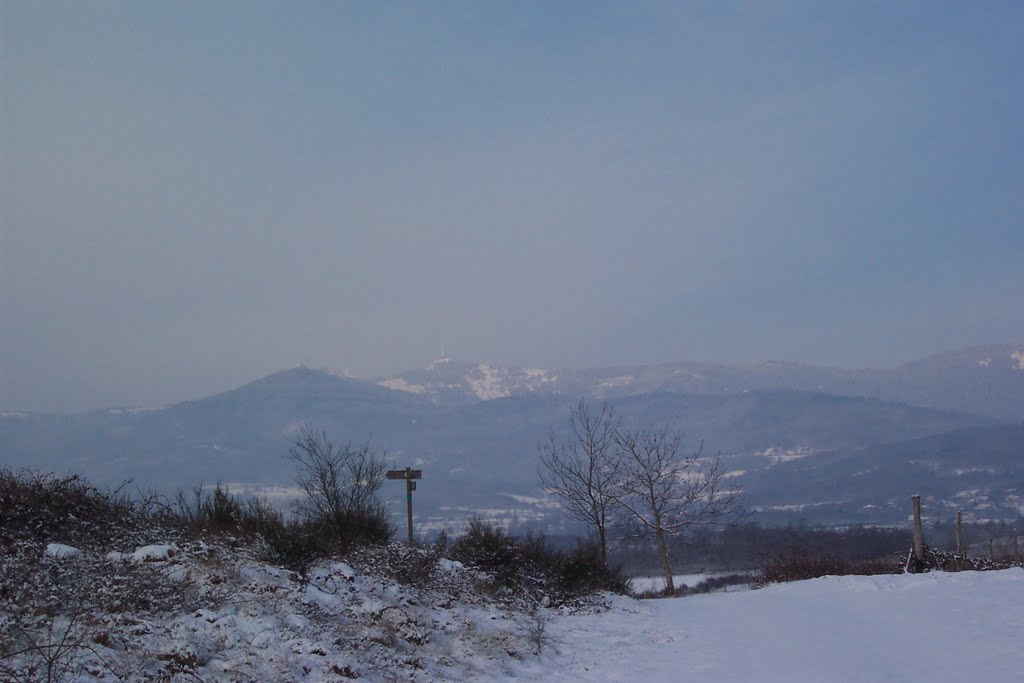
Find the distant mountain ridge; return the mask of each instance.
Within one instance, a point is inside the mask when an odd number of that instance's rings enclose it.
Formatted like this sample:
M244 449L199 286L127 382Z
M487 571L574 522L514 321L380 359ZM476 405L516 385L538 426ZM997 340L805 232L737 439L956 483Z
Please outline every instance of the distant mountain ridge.
M778 512L802 505L804 510L812 507L817 518L838 521L876 522L907 514L907 492L922 493L928 518L952 520L957 511L967 511L970 520L1004 519L1024 514L1024 424L968 428L894 443L874 445L861 449L838 449L815 458L794 460L783 463L750 482L748 492L765 512ZM795 479L803 482L804 492L796 506L791 482Z
M237 490L276 491L293 483L292 465L285 456L293 437L305 423L327 432L337 443L370 441L395 467L414 466L425 471L415 502L419 523L441 529L457 518L478 514L517 524L549 523L554 508L536 487L537 445L551 430L564 435L569 409L582 396L611 403L626 426L679 430L685 434L685 449L695 449L703 441L706 456L720 453L733 481L750 492L750 504L771 518L854 519L888 522L904 513L889 504L892 492L929 484L903 455L928 447L930 462L947 463L962 474L934 485L939 497L976 489L985 493L955 500L978 505L978 513L1011 514L1023 484L1024 469L1012 466L1013 458L1024 459L1024 431L999 432L1024 403L1024 369L1018 366L1019 346L997 346L950 352L889 371L846 371L780 362L741 366L683 363L591 370L504 369L443 359L422 369L375 381L344 377L302 367L275 373L227 392L154 410L115 409L72 415L0 414L0 466L76 472L103 484L132 479L142 488L189 488L200 482L228 481ZM977 395L991 399L985 410L962 411L949 405L973 404ZM871 477L858 479L862 457L873 468ZM839 497L836 481L854 487ZM384 494L399 499L401 491L385 486Z
M585 369L543 369L501 368L482 363L468 363L442 358L424 367L375 380L379 386L428 397L436 402L457 404L536 393L550 393L608 399L654 392L697 394L739 393L745 391L787 389L853 396L863 396L939 409L961 411L1015 421L1024 420L1024 343L969 347L934 355L890 369L851 370L775 361L752 364L721 364L686 362Z

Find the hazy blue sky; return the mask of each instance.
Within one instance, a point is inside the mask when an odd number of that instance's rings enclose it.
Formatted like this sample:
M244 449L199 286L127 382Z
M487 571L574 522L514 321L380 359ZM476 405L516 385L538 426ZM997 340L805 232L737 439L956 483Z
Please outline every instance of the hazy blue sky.
M444 347L454 357L525 366L585 366L675 360L799 360L850 367L892 365L953 346L1024 340L1024 2L551 2L457 2L2 2L2 35L0 408L55 411L162 403L206 395L299 363L373 376L425 364Z

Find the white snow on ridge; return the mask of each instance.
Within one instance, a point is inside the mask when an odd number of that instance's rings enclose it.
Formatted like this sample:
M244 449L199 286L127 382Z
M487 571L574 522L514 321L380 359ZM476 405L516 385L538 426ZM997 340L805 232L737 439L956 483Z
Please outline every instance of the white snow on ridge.
M1016 362L1016 367L1015 369L1024 371L1024 352L1019 351L1015 351L1010 354L1010 358Z
M556 384L559 376L541 368L528 368L524 369L495 367L486 363L480 363L473 366L455 363L449 358L443 358L432 362L424 368L430 375L425 380L419 375L410 379L400 376L382 379L376 382L379 387L416 394L433 394L451 392L464 392L482 401L506 398L516 393L533 392Z
M377 382L377 385L388 389L416 394L422 394L428 391L427 387L419 384L412 384L402 378L393 378Z
M442 356L443 357L434 360L427 364L424 369L428 370L434 370L442 366L450 364L452 360L450 357Z
M482 363L477 366L480 377L475 377L467 375L466 380L469 384L473 393L481 400L490 400L508 397L510 393L501 380L498 369Z
M523 371L528 379L539 382L541 384L551 383L557 381L557 375L549 375L547 370L536 368L528 368Z
M810 508L814 508L849 503L849 500L837 500L835 501L826 501L810 503L788 504L765 506L755 506L751 509L755 511L769 511L792 512L800 512Z
M968 468L961 468L953 469L952 472L955 476L962 476L966 474L980 473L994 475L996 472L995 468L991 467L972 467Z
M622 375L620 376L610 377L599 382L598 387L600 389L606 389L629 385L636 381L634 375Z
M501 492L499 495L508 497L521 504L527 504L545 508L560 508L561 504L556 500L552 498L545 498L508 493Z
M119 415L130 414L128 415L142 414L161 411L163 408L137 407L130 407L126 408L111 408L107 410L107 414L115 415Z
M787 449L785 450L773 447L770 447L763 450L754 452L753 455L769 458L774 458L777 464L780 462L786 462L811 456L815 454L815 451L805 446L802 446L795 449Z

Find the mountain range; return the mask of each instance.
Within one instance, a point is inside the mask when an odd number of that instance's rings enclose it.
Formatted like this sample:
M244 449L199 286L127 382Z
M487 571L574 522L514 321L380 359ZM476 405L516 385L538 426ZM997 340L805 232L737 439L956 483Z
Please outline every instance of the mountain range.
M304 368L281 371L222 394L152 410L116 409L71 415L9 414L0 415L0 465L80 473L97 482L112 485L131 478L139 488L168 491L216 481L228 482L235 491L287 496L294 477L286 453L298 430L307 423L338 441L371 442L394 466L423 468L424 476L414 499L420 528L443 527L475 513L511 524L563 525L556 508L536 487L537 444L552 430L563 436L570 408L581 397L611 404L626 425L682 430L687 448L720 455L724 467L762 520L891 523L905 518L910 494L921 493L931 514L946 514L955 507L974 519L1014 517L1024 511L1024 345L977 346L941 354L888 370L847 370L777 362L743 365L678 363L594 369L549 370L506 368L442 358L422 368L370 381ZM389 483L384 491L399 510L400 487Z
M494 367L486 364L460 363L446 357L424 367L377 380L379 386L430 397L440 403L472 402L535 393L550 393L613 399L631 395L662 392L693 394L732 394L750 390L791 389L851 396L863 396L939 409L973 413L1013 421L1024 420L1024 398L1021 387L1024 377L1024 344L977 346L938 354L890 369L851 370L778 361L734 365L686 362L606 368L549 370Z

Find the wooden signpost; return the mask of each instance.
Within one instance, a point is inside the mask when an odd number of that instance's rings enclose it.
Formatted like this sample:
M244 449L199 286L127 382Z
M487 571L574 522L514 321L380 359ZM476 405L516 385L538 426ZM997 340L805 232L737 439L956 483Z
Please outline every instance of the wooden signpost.
M386 478L393 480L406 480L406 490L408 537L408 544L413 546L413 526L412 503L412 492L417 489L415 479L422 479L422 470L414 470L408 467L403 470L390 470L386 472Z

